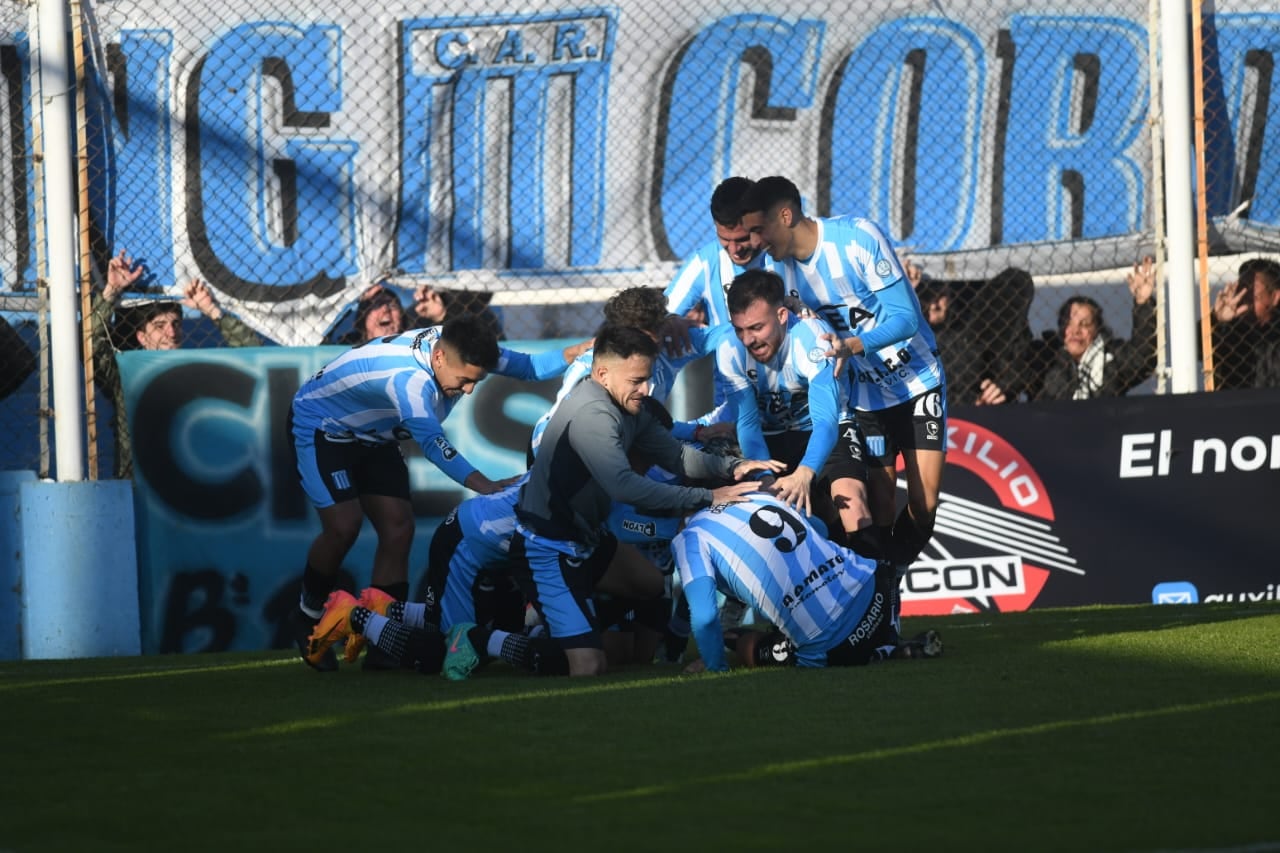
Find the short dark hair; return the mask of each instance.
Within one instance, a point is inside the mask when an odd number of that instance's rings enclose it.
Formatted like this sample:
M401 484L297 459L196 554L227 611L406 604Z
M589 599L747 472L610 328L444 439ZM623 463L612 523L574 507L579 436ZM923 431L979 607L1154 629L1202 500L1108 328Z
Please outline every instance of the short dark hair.
M490 325L481 318L472 314L463 314L453 318L447 318L441 329L440 340L452 347L464 363L482 368L487 371L491 371L497 366L500 356L500 350L496 335Z
M662 288L649 286L634 286L615 293L605 304L603 311L606 324L629 326L655 334L668 314L666 299Z
M181 317L183 312L181 303L168 299L159 299L146 302L120 306L116 308L112 332L113 342L117 349L122 350L139 349L137 334L156 318L165 314L173 314Z
M710 203L710 209L713 220L718 224L729 227L737 225L743 217L743 199L754 184L752 180L739 176L733 176L722 181L713 192Z
M803 212L802 201L799 191L793 182L782 176L770 176L756 180L742 200L742 213L766 212L783 203L789 206L798 214Z
M764 300L772 308L782 307L786 295L783 280L776 272L757 268L744 271L734 278L727 291L726 297L727 307L730 314L739 314L745 311L757 300Z
M627 359L637 354L650 359L656 358L658 354L658 344L646 333L633 327L607 323L600 328L595 337L593 352L593 359L608 357Z
M951 299L954 295L952 289L948 283L942 280L926 278L922 280L916 291L918 300L921 306L926 306L945 297Z
M1243 262L1239 268L1237 280L1239 284L1251 289L1254 282L1260 274L1269 280L1265 287L1273 291L1280 287L1280 263L1270 258L1253 258Z

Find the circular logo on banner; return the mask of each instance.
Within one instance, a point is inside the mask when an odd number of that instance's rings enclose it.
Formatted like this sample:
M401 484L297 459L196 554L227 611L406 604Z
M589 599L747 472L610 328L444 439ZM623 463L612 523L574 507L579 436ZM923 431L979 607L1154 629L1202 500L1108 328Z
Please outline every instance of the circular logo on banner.
M985 610L1019 611L1028 609L1054 576L1084 574L1054 531L1054 510L1043 482L1024 457L1009 442L988 428L960 419L947 420L947 464L973 473L987 489L973 499L942 491L932 538L903 579L902 614L906 616L977 612Z

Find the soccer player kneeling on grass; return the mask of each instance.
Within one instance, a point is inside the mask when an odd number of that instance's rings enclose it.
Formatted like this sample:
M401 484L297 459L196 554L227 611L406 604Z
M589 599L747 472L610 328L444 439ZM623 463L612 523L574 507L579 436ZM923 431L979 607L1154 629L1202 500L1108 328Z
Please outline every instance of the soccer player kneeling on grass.
M519 522L510 547L513 574L567 657L570 675L603 674L607 663L593 596L607 579L591 568L596 552L617 542L603 531L613 502L627 503L645 512L686 512L714 504L730 502L756 487L755 482L737 482L757 471L775 472L783 467L779 462L713 456L680 444L645 404L658 346L645 332L633 328L605 325L596 337L592 373L565 398L548 424L540 448L515 510ZM470 627L464 624L451 626L445 671L465 677L479 659ZM635 461L657 465L680 477L731 483L714 489L661 484L633 470ZM656 578L657 587L651 597L661 594L661 574L645 560L630 571L620 568L615 579L623 586L635 586L646 572Z
M896 578L893 564L871 560L830 541L805 517L773 497L757 492L743 502L713 506L693 515L672 546L689 610L693 634L703 658L689 664L685 672L728 671L725 645L732 642L738 657L746 666L787 665L810 667L861 665L891 658L937 657L943 652L939 633L929 630L908 641L899 641L890 601ZM775 627L772 632L747 631L722 633L717 612L717 591L746 602Z

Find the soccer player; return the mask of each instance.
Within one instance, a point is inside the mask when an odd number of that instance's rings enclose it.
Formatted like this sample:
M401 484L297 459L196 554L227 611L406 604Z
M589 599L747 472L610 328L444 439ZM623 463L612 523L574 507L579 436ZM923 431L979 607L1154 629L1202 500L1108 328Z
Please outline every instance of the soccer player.
M841 541L871 524L866 495L866 469L857 424L848 407L847 373L837 373L834 361L826 356L829 325L815 319L800 320L785 307L783 279L771 270L749 270L736 277L728 290L727 303L736 338L722 341L717 350L717 371L723 375L730 391L728 405L736 417L738 441L746 457L779 459L790 466L788 473L776 480L771 490L783 501L811 515L815 504L827 528Z
M638 328L657 341L661 327L667 316L666 301L661 290L653 287L639 286L625 289L613 295L605 304L603 310L605 324ZM661 350L654 362L649 396L660 403L666 404L680 370L692 361L715 351L716 343L727 331L693 327L689 332L691 348L678 356ZM543 432L560 404L579 383L590 375L594 357L593 350L587 349L567 369L553 407L534 425L529 459L531 464L540 444ZM712 426L723 416L723 409L718 409L696 420L670 424L671 431L678 439L687 441L724 433L724 429Z
M438 326L371 340L340 355L303 384L294 398L290 417L292 442L303 489L317 510L322 528L308 550L298 612L292 615L298 647L306 660L309 636L320 616L340 565L355 542L366 516L377 534L371 584L402 601L408 595L408 558L414 531L407 467L399 446L400 439L413 438L420 444L427 458L457 483L482 494L500 489L505 482L491 480L468 462L446 438L442 423L464 393L469 394L491 372L533 381L558 376L586 344L532 356L500 347L491 329L474 316L464 315ZM331 653L316 668L332 671L338 663ZM366 658L366 665L376 669L377 659Z
M780 471L782 463L713 456L679 443L645 405L658 345L638 328L605 325L596 337L591 377L578 384L552 417L517 506L518 525L510 549L514 571L527 597L541 613L550 634L565 650L571 675L598 675L605 671L606 661L591 594L600 586L589 560L598 549L611 548L616 540L602 530L614 502L628 503L649 512L680 512L731 501L755 487L755 482L738 482L712 489L658 483L634 471L630 455L683 477L699 480L739 481L756 471ZM465 678L480 660L474 649L481 638L468 635L473 626L462 624L451 627L445 675ZM618 581L639 584L639 578L621 577ZM646 562L646 566L662 583L658 570Z
M717 239L702 246L684 262L665 292L669 313L681 316L700 304L705 307L708 327L724 326L730 322L724 293L735 277L748 268L759 265L761 250L744 225L742 201L752 186L751 179L735 176L723 180L712 193L710 208Z
M702 657L688 666L686 672L725 671L729 668L724 645L733 636L722 633L717 614L717 591L746 601L775 628L769 633L749 631L737 635L736 652L746 666L789 665L808 667L859 665L890 658L935 657L942 653L941 637L933 630L900 644L890 602L896 579L892 564L879 563L829 541L804 516L770 495L758 492L740 502L698 511L675 538L672 547L690 612L693 633Z
M834 333L827 356L848 359L852 404L863 434L867 451L869 501L874 525L848 544L866 554L887 556L902 574L932 536L945 460L946 438L945 377L932 333L922 315L917 298L887 237L874 222L852 216L812 218L804 214L798 189L786 177L774 176L757 180L743 201L744 225L769 255L765 265L781 275L786 289L832 326ZM896 518L896 458L902 455L907 483L907 504Z

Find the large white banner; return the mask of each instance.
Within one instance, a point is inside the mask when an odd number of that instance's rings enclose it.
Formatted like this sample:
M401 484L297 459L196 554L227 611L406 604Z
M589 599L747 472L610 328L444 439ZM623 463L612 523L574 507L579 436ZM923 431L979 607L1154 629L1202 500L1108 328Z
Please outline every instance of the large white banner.
M498 302L557 301L635 283L665 284L675 263L714 235L706 208L711 190L724 176L786 174L799 185L812 212L869 215L918 255L935 255L935 272L976 279L1016 261L1043 273L1125 266L1151 243L1153 206L1148 3L1132 1L1052 4L881 2L850 7L800 2L571 5L440 4L120 0L84 5L90 17L91 91L88 178L99 250L125 249L146 264L153 287L202 277L249 323L281 344L315 344L342 306L381 275L499 292ZM1280 162L1274 116L1280 99L1258 97L1259 83L1280 43L1280 14L1263 3L1228 3L1211 19L1209 201L1223 236L1240 247L1280 243ZM0 61L8 97L0 100L3 184L0 289L29 293L34 282L35 213L28 25L18 3L0 8ZM1226 217L1247 200L1246 219Z

